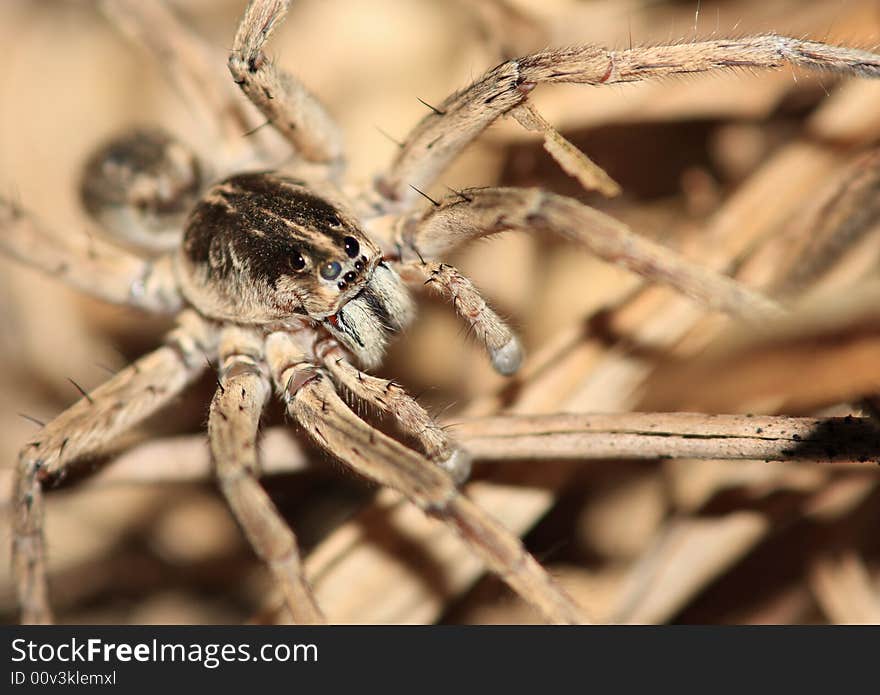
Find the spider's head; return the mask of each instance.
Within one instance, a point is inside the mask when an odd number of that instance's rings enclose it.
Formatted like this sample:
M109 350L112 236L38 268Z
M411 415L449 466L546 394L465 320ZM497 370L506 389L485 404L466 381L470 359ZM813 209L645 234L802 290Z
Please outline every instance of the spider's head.
M250 173L233 176L213 186L196 206L187 223L180 260L182 287L188 299L206 315L235 322L280 325L305 317L324 326L367 367L377 366L383 355L388 333L403 328L413 315L411 298L397 274L382 260L380 249L359 227L353 217L340 206L317 194L300 182L276 173Z

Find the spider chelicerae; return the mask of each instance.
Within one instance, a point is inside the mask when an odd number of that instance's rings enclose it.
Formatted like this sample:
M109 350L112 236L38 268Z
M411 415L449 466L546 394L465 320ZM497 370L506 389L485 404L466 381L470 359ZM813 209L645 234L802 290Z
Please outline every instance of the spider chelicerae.
M295 78L276 67L262 49L288 8L284 0L253 0L239 22L228 63L233 80L218 83L207 66L212 54L158 3L106 0L102 5L118 24L160 55L185 93L207 105L220 135L210 158L159 131L139 130L109 142L87 163L81 191L85 207L128 251L98 243L83 250L59 246L29 213L7 200L0 200L0 247L5 253L46 271L92 295L114 303L177 316L177 326L160 346L91 392L41 430L20 453L15 486L13 561L24 622L50 621L42 527L43 487L72 464L162 408L214 362L218 370L218 387L210 408L208 433L220 488L257 554L268 564L282 590L289 619L317 623L323 618L306 582L295 538L257 481L257 431L261 413L275 387L293 418L316 443L364 476L397 489L422 509L453 527L485 564L553 622L583 622L587 617L509 532L473 504L458 486L468 475L468 456L397 383L363 373L381 362L388 338L413 320L413 303L406 285L424 286L450 300L501 374L515 373L523 357L517 338L462 274L438 259L469 240L509 230L556 233L581 244L594 253L729 312L752 317L778 311L772 302L629 231L623 224L572 199L533 189L480 188L460 190L437 202L423 194L458 154L499 116L507 115L544 134L547 148L567 170L585 179L590 163L534 112L528 96L539 83L570 82L596 86L711 70L779 67L782 63L880 77L880 57L872 53L772 35L613 51L590 45L544 51L502 63L439 104L407 136L395 158L366 191L344 186L344 159L336 126L320 104ZM410 448L365 423L338 395L337 388L387 414L419 447ZM294 153L281 172L262 125L234 94L236 84ZM248 140L238 137L244 129L261 128Z

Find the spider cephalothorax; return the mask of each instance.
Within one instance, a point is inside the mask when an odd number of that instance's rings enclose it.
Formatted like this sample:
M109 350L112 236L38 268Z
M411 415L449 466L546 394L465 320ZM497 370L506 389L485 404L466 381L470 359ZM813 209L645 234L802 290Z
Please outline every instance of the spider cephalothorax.
M541 82L572 82L597 86L691 72L779 66L783 61L871 77L880 77L880 55L771 35L612 51L592 45L546 51L502 64L439 104L412 131L371 189L341 196L344 161L337 127L317 99L267 57L262 49L287 10L288 0L251 0L239 24L227 64L233 78L220 80L199 60L212 52L157 1L105 0L100 5L125 31L138 37L165 64L186 93L211 107L217 161L202 168L184 147L165 135L145 131L109 144L90 162L83 190L86 208L127 244L149 249L146 258L103 244L65 245L21 208L0 197L0 250L99 298L148 311L177 315L177 326L162 345L88 394L40 430L21 450L16 471L13 558L24 621L50 620L42 515L43 485L166 405L216 360L219 378L208 421L210 450L221 489L257 554L269 565L282 591L286 618L314 622L323 618L304 575L296 539L257 480L259 420L274 387L292 418L315 443L370 479L396 489L425 512L444 521L479 558L551 621L582 622L585 614L511 534L456 487L468 472L468 456L398 383L359 371L350 358L369 368L380 363L388 335L412 320L412 302L404 283L426 288L449 300L501 374L516 372L522 357L518 339L467 278L439 258L470 240L509 230L557 234L635 272L728 313L756 317L780 311L773 302L638 235L617 220L574 199L536 189L468 188L418 210L419 190L433 185L447 164L496 119L508 113L528 128L544 133L546 149L583 183L596 173L585 158L530 107L530 94ZM257 145L262 125L271 125L291 146L292 174L261 171L274 168L265 148ZM412 447L364 422L340 397L338 390L390 417ZM393 238L368 228L368 218L398 217ZM202 193L202 171L226 177ZM236 84L267 121L261 122L232 86ZM255 140L240 137L246 128Z
M265 172L235 175L213 186L195 207L186 224L182 249L178 260L179 278L185 297L205 315L213 318L284 328L302 325L304 317L323 325L367 367L377 366L383 354L388 332L399 330L411 320L413 309L409 294L395 271L382 260L380 249L358 226L355 216L330 200L328 191L320 195L303 182L277 173Z

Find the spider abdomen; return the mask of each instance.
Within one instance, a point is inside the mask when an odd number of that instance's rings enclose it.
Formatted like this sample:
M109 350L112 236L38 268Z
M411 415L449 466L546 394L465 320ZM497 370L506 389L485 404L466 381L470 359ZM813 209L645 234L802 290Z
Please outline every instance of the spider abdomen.
M203 182L202 164L188 147L164 131L154 128L141 128L123 133L104 142L86 162L80 184L80 199L87 212L118 240L140 249L155 253L172 250L179 242L181 224L201 193Z

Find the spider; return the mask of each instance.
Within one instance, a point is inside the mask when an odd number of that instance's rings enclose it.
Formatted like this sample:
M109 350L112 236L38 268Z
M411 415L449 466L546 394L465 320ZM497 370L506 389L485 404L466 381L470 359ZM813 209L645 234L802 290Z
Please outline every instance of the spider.
M502 375L514 374L523 359L519 340L464 275L439 259L467 241L509 230L559 234L614 262L732 314L767 317L779 307L724 276L714 274L635 234L619 222L575 200L535 189L468 188L436 202L423 193L469 143L503 114L544 133L548 149L567 170L583 173L589 165L529 104L529 95L539 83L571 82L595 86L730 68L777 68L784 63L880 78L880 55L775 35L613 51L590 45L547 50L504 62L440 103L407 136L393 161L365 191L344 184L344 156L336 126L316 98L262 50L289 8L286 0L251 0L240 20L227 61L232 81L215 81L210 66L210 51L159 3L107 0L102 4L120 26L160 55L186 94L206 107L218 134L210 157L157 130L138 130L110 141L88 161L80 191L84 205L117 245L97 240L87 248L60 247L29 212L0 198L0 250L103 300L176 316L176 325L159 348L134 362L46 425L19 453L14 494L13 561L23 622L50 622L42 519L44 486L63 476L67 468L167 404L210 365L217 365L217 389L210 407L208 433L219 486L256 554L269 566L283 594L287 617L296 622L321 622L323 617L305 578L296 539L258 482L257 429L274 387L292 417L316 444L368 479L396 489L430 515L451 526L482 561L552 622L585 623L586 615L511 533L471 502L459 485L468 477L469 457L399 384L365 373L380 364L389 338L412 322L415 307L407 286L423 286L449 300ZM407 446L359 418L339 395L338 389L386 414L418 447ZM290 162L278 163L273 136L268 125L293 151ZM267 121L261 124L234 94L235 84ZM243 127L258 127L252 140L239 138Z

